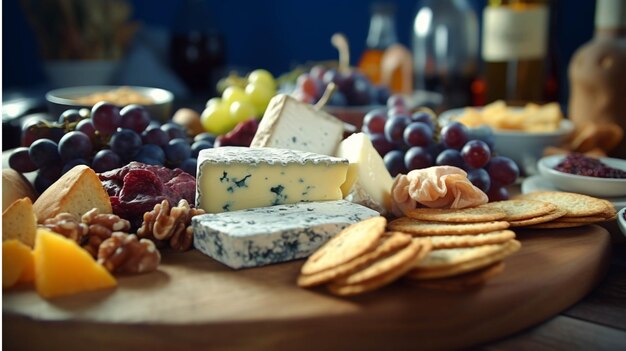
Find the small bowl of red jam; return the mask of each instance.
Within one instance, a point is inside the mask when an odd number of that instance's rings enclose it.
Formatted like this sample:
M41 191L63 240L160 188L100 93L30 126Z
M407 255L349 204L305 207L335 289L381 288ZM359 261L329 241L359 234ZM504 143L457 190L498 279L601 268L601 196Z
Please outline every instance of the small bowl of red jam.
M552 183L557 188L564 191L574 192L599 197L613 197L626 196L626 160L613 158L595 158L577 153L572 153L565 155L557 155L545 157L539 160L538 164L538 168L541 175Z

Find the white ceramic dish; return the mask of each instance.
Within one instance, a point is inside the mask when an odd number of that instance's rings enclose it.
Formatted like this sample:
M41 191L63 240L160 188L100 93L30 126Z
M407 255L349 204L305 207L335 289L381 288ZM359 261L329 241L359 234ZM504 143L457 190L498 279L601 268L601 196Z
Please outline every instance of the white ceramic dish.
M575 175L555 170L554 168L565 158L565 155L555 155L541 158L538 163L538 168L541 175L552 183L560 190L581 193L593 196L602 197L615 197L626 196L626 179L605 178ZM611 167L626 171L626 160L611 158L600 158L601 161Z
M534 133L519 131L514 131L494 130L495 152L500 155L508 157L515 161L522 171L527 175L533 175L538 173L537 166L537 162L543 155L544 149L549 146L560 146L564 141L573 131L574 127L571 121L565 119L560 122L560 127L557 131L541 133L538 132ZM464 108L445 111L439 117L440 124L444 125L448 123L464 113Z
M91 107L86 105L81 104L74 99L96 93L110 91L120 88L122 86L78 86L76 87L63 88L50 91L46 95L46 99L48 103L49 112L54 116L58 117L63 111L74 108ZM171 118L172 108L174 96L170 91L158 88L131 86L127 87L143 95L152 99L155 103L144 106L152 116L161 122L165 122Z
M540 175L535 175L524 179L521 185L521 191L523 194L540 191L561 191L557 187L544 177ZM617 210L626 208L626 196L618 197L602 198L612 203Z
M626 212L626 208L622 208L617 214L617 219L618 225L622 233L622 234L626 236L626 220L624 216L625 216Z

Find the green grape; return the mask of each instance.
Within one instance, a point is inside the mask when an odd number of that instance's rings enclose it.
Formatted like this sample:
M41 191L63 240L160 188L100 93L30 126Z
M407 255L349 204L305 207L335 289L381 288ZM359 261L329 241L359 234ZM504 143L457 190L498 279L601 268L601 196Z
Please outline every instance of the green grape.
M208 107L213 104L221 104L223 101L221 97L214 97L210 99L209 99L206 104L205 107Z
M271 99L276 93L275 89L270 89L266 84L260 84L250 83L246 85L245 90L246 95L249 97L255 109L257 117L262 117Z
M244 89L240 87L232 86L226 89L222 95L222 101L226 106L230 106L233 102L238 101L242 101L249 102L249 97L245 93Z
M275 90L277 86L277 84L272 74L266 70L262 69L258 69L251 72L248 76L248 83L259 84L263 84Z
M257 116L255 108L253 104L242 101L235 101L230 105L229 109L230 117L238 123L249 119Z
M220 135L228 132L235 126L236 122L232 119L231 119L227 104L213 104L204 110L201 116L201 122L205 130L206 131L216 135Z

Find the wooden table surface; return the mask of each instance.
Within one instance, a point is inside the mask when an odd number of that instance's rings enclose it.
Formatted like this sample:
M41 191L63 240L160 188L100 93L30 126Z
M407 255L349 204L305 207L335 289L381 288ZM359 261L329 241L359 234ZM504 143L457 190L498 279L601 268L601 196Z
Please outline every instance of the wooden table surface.
M612 236L612 251L610 265L607 275L593 291L580 301L556 316L538 325L506 338L476 347L474 350L531 350L535 351L548 350L626 350L626 240L615 223L610 223L604 226Z

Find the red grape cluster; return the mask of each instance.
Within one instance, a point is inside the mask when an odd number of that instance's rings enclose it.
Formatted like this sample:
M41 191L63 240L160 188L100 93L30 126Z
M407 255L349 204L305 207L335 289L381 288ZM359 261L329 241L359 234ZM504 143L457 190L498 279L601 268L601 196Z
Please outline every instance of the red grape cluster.
M454 166L465 170L470 181L489 196L490 201L509 199L506 186L513 184L519 175L519 168L511 159L493 154L493 131L487 127L469 129L459 122L451 122L438 132L436 121L431 113L420 111L411 114L402 96L394 95L387 100L387 108L374 109L366 114L363 121L363 131L368 134L375 148L383 158L386 166L393 177L399 174L405 174L412 170L444 165Z
M132 161L136 161L151 165L166 166L170 168L179 168L194 176L196 172L197 156L200 150L213 147L216 137L208 133L201 133L191 142L184 127L170 121L161 125L150 117L146 109L139 105L129 105L121 109L109 102L99 102L90 110L67 110L60 117L58 123L52 123L37 121L26 123L22 130L22 147L16 148L8 159L10 167L22 173L38 171L34 185L39 192L43 191L67 171L77 165L83 164L89 166L99 173L122 167Z
M292 95L300 101L312 104L317 102L322 96L328 84L332 82L336 85L337 89L332 95L327 104L330 106L356 106L385 104L390 95L388 87L382 85L378 86L373 85L369 79L360 72L352 70L348 73L343 73L333 68L328 69L321 65L317 65L312 67L308 73L304 73L297 77L296 88Z

